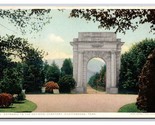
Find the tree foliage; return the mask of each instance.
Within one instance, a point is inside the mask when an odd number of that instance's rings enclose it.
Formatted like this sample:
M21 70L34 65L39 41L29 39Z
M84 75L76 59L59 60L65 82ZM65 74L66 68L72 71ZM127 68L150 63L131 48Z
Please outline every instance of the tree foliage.
M44 79L43 64L42 55L40 55L39 51L33 48L31 48L26 55L26 56L23 62L23 80L24 84L23 82L24 90L25 88L27 92L39 91L40 90L43 83L44 83Z
M66 75L62 77L61 77L58 83L59 87L59 91L62 93L70 93L73 88L74 90L76 83L76 82L72 76L70 75Z
M73 67L70 57L69 59L65 59L63 62L61 69L61 74L62 76L67 75L73 75Z
M149 23L150 25L150 31L155 31L155 10L153 9L72 9L71 14L70 12L70 17L79 18L83 18L87 21L91 21L98 22L99 24L98 28L104 28L109 30L113 28L114 30L115 28L115 32L120 32L125 33L127 29L128 30L133 30L133 31L137 29L140 24Z
M9 67L3 70L3 77L0 81L0 87L3 92L13 94L17 94L21 93L22 88L21 84L22 86L22 79L21 75L22 75L18 70L16 67Z
M34 49L31 44L29 44L26 40L12 35L13 36L10 36L0 37L0 60L0 75L1 87L2 91L12 93L13 94L18 92L13 90L16 90L20 84L20 89L23 85L27 84L25 85L31 84L35 80L36 82L32 84L35 84L35 88L38 88L38 84L41 84L42 78L41 71L42 73L42 65L43 51L39 51L38 49ZM22 82L25 81L24 83ZM12 88L12 92L11 90Z
M150 55L149 55L145 64L141 72L139 79L139 92L137 100L137 106L140 110L144 110L148 112L155 112L155 48Z
M102 65L100 72L98 73L96 73L92 76L90 78L88 82L88 84L92 87L97 89L99 87L105 88L106 84L106 65L104 65L103 67Z
M30 32L30 33L35 31L37 32L41 30L42 30L43 26L49 23L52 18L49 14L51 10L52 9L0 9L0 18L4 19L8 19L9 22L13 24L18 28L19 28L22 33L25 34L26 32Z
M58 82L60 77L60 69L59 68L53 60L53 63L50 65L49 65L46 63L44 67L45 73L46 82L47 81L51 81Z
M104 28L109 30L111 29L115 29L115 32L121 32L125 34L126 30L131 30L135 31L139 26L139 25L147 23L150 24L150 32L155 31L155 10L153 9L72 9L70 13L69 17L76 18L82 18L86 20L87 21L93 21L99 24L98 27L100 28ZM2 19L6 18L17 27L20 29L23 34L27 32L26 28L27 29L31 31L29 32L39 31L47 24L51 22L52 17L50 11L51 13L52 9L6 9L0 9L0 16Z
M155 40L151 39L146 39L142 41L133 45L127 53L122 54L121 61L120 78L119 82L119 86L120 92L127 92L137 93L138 91L138 86L139 82L138 79L142 68L145 63L148 56L152 51L155 47Z

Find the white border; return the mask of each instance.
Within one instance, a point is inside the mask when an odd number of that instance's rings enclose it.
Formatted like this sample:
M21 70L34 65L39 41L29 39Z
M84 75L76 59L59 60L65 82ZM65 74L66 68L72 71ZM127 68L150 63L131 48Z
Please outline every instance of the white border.
M84 8L91 9L104 9L102 8L107 9L155 9L155 4L153 5L147 5L147 6L143 4L139 5L122 5L124 4L120 5L79 5L75 4L71 5L53 5L55 4L49 5L37 5L39 4L34 5L30 4L32 5L23 4L19 5L6 5L0 4L0 9L20 9L18 8L23 9L39 9L37 8L42 9L46 9L44 8L49 9L76 9L74 8L79 9L86 9Z
M87 112L52 112L48 113L47 111L47 113L39 112L33 112L31 113L0 113L0 119L9 118L16 118L20 119L18 118L25 119L23 118L34 119L60 119L58 118L63 119L69 118L72 119L76 119L78 118L83 119L87 118L88 119L121 119L119 118L124 119L155 119L155 113L118 113L120 112L116 113L103 113Z
M138 119L146 118L145 119L155 118L155 113L107 113L109 112L105 113L87 112L53 112L49 113L37 112L35 112L30 113L0 113L0 119L11 118L9 119L13 118L18 119L16 118L21 118L26 119L24 118L33 119L49 119L47 118L53 119L51 118L58 119L64 118L66 119L71 118L75 119L80 118L81 119L87 118L92 119L90 118L100 119L98 118L105 119L114 118L114 119L118 118L131 119L139 118ZM6 0L5 1L0 3L0 8L5 9L14 9L21 8L25 9L36 8L42 8L61 9L68 8L66 9L80 8L78 9L85 8L102 8L125 9L144 9L146 8L155 9L155 5L150 4L144 5L145 2L144 1L140 3L138 1L138 5L134 4L134 5L129 4L131 5L124 4L114 5L113 2L111 6L109 3L105 3L102 5L90 3L86 5L82 4L69 3L68 5L64 4L58 4L59 1L58 0L53 4L49 5L50 3L46 4L47 0L41 1L34 5L31 3L36 2L31 0L30 5L29 3L27 4L20 3L21 1L20 2L16 1L18 3L10 4L6 4L7 2ZM115 1L117 0L113 0ZM28 0L27 2L29 2ZM107 6L108 5L110 6Z
M138 4L136 5L143 4L154 4L155 2L154 0L137 0L131 1L133 0L129 1L131 0L28 0L24 1L18 0L3 0L5 1L0 1L0 4L41 4L39 5L48 4L62 4L60 5L65 4L87 4L85 5L92 4L108 4L113 5L113 4L117 5L122 4Z

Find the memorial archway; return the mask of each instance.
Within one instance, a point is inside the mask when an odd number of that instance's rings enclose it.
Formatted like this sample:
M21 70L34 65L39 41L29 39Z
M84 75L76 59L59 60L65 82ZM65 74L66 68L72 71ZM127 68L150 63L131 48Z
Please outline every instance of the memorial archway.
M90 59L96 57L98 57L104 60L106 63L107 72L106 77L106 92L109 93L118 93L117 82L118 84L119 74L120 65L121 49L122 44L123 46L123 42L121 42L121 40L116 38L116 34L112 32L81 32L78 34L78 38L74 38L72 43L71 44L73 47L73 76L77 83L77 85L75 91L78 93L86 93L87 74L86 69L87 71L87 64Z

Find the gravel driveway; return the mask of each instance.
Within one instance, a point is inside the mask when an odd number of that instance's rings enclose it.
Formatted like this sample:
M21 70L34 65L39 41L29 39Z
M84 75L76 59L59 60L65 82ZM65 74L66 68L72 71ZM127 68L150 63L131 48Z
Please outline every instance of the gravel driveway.
M27 99L32 101L37 104L37 109L33 112L116 112L120 109L119 108L126 104L134 102L136 102L137 95L132 95L114 94L110 94L101 93L97 94L43 94L33 95L35 94L29 95L31 94L26 95Z

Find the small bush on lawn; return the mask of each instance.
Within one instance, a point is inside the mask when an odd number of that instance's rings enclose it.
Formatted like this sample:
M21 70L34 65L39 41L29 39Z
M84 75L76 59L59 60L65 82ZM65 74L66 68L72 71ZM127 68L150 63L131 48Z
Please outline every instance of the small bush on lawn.
M58 84L52 81L48 82L45 84L46 89L45 87L45 91L49 93L53 93L53 89L59 89L59 88Z
M59 91L62 93L70 93L73 88L74 90L76 83L76 82L71 75L65 75L67 76L63 76L62 79L61 77L58 83L59 85Z
M11 94L5 93L1 93L0 96L0 107L8 107L12 104L13 100L13 96Z
M24 92L19 93L15 98L15 101L21 101L26 99L26 96Z

